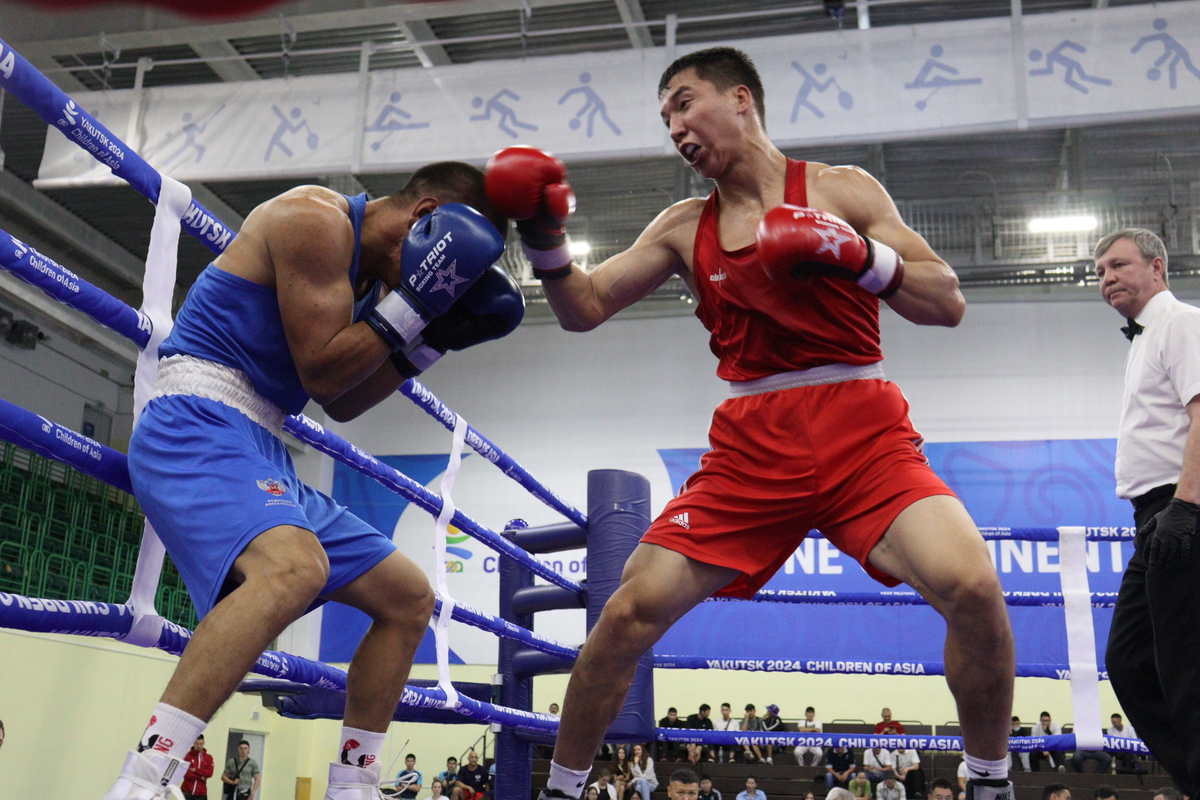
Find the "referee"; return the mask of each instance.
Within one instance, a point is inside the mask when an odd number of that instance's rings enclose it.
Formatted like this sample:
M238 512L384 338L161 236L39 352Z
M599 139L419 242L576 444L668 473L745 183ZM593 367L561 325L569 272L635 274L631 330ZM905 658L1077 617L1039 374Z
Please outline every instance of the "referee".
M1125 365L1123 397L1115 466L1118 496L1132 501L1137 534L1134 553L1125 572L1111 626L1106 659L1111 683L1121 704L1141 737L1183 793L1194 798L1200 785L1200 547L1194 546L1200 491L1200 309L1178 301L1168 289L1166 251L1162 241L1148 229L1122 229L1102 237L1095 249L1096 270L1104 300L1128 320L1122 331L1132 344Z

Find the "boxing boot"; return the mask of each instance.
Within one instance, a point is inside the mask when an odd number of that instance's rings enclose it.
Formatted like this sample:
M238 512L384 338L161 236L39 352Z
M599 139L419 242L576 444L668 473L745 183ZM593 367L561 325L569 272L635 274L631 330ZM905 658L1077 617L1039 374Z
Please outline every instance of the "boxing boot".
M115 784L104 796L102 800L161 800L168 798L184 800L179 786L187 771L187 764L160 752L152 751L139 752L131 751Z
M965 792L965 800L1014 800L1015 795L1012 783L1007 780L973 779L968 781Z
M379 789L380 775L380 765L377 763L365 768L331 762L327 792L324 800L384 800Z

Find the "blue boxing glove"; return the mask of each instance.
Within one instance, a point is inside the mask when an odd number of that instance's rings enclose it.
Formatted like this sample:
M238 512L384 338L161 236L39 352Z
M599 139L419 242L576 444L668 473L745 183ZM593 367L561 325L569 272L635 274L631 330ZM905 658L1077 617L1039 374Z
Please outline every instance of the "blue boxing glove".
M405 378L414 377L427 369L449 350L462 350L483 342L501 338L512 332L522 321L525 308L524 300L519 285L500 265L491 265L451 309L430 323L418 338L399 353L393 354L393 363Z
M397 353L413 342L430 321L444 314L504 252L504 241L492 223L476 210L463 204L451 203L442 205L413 225L403 243L401 253L401 281L372 311L365 320Z

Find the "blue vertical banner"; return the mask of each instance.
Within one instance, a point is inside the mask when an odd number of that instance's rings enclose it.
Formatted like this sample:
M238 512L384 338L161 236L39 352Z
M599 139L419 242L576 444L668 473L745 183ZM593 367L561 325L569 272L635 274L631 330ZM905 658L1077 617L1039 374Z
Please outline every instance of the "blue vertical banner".
M679 621L655 647L658 654L713 659L772 659L847 662L941 662L945 627L938 613L927 607L879 607L725 602L703 604ZM1132 508L1115 496L1115 439L928 444L925 451L933 468L959 496L979 527L1054 527L1068 525L1123 527L1132 525ZM878 592L884 588L823 538L808 537L765 588L788 591ZM1005 591L1060 592L1056 542L990 541L988 547ZM1065 625L1061 607L1010 607L1019 664L1063 667L1068 663ZM1086 559L1092 592L1116 592L1132 548L1132 542L1088 542ZM704 449L659 450L676 491L697 466ZM1112 613L1110 609L1094 609L1099 662L1101 666Z

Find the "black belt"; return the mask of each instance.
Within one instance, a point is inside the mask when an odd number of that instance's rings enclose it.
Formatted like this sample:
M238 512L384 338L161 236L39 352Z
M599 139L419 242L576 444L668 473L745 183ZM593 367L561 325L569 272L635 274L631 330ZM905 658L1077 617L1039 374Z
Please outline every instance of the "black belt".
M1173 483L1163 485L1156 487L1130 501L1134 507L1135 512L1140 510L1147 505L1163 498L1173 496L1178 485Z

